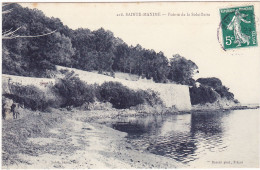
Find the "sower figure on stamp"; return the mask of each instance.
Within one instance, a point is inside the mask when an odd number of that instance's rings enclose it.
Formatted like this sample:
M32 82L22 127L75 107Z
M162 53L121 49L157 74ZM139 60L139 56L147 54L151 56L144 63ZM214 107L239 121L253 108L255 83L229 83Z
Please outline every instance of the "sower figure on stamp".
M241 21L243 21L245 23L251 23L251 21L247 21L244 19L242 19L248 15L244 14L241 14L238 9L237 10L236 8L235 15L232 19L230 23L228 24L227 29L232 30L234 30L235 40L234 42L239 44L236 46L241 46L241 43L247 43L248 46L249 44L249 40L250 36L246 35L247 34L242 33L241 28Z

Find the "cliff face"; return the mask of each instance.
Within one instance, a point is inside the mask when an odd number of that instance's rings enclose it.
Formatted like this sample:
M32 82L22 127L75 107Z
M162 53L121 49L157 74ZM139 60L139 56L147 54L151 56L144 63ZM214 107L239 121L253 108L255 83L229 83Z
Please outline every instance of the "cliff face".
M114 81L119 82L131 89L136 90L140 89L142 90L146 90L150 89L158 93L160 97L164 103L166 107L173 107L180 111L186 111L191 110L191 104L190 100L189 87L185 85L173 84L152 83L150 82L140 80L136 81L131 81L112 77L94 73L80 70L63 67L57 66L57 70L66 69L73 71L78 75L81 80L89 84L95 84L95 83L100 85L106 81ZM7 83L18 83L22 85L34 85L39 88L43 90L48 85L55 84L55 79L25 77L8 75L3 75L3 93L11 93Z
M190 110L191 108L191 104L190 99L189 90L188 86L182 85L172 84L152 83L134 82L129 82L131 81L127 82L122 82L122 84L123 84L130 88L135 89L140 89L145 90L150 89L158 93L160 97L164 103L166 107L175 107L177 110L182 111Z
M160 97L164 103L166 107L175 107L177 110L182 111L186 111L191 110L191 104L190 100L189 87L185 85L173 84L153 83L145 81L141 79L136 81L131 81L118 78L114 78L112 77L94 73L85 71L57 66L58 71L59 70L63 69L67 69L71 71L73 70L75 73L79 75L79 78L89 84L95 84L95 83L100 85L106 81L114 81L119 82L133 90L139 90L137 89L145 90L150 89L156 91L154 92L158 92Z

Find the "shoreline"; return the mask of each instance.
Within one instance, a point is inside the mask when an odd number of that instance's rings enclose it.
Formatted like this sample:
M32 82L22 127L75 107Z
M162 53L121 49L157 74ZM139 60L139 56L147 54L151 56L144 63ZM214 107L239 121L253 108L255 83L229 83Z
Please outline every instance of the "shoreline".
M151 113L128 109L122 110L111 109L93 110L79 110L77 107L69 111L66 109L53 109L49 112L35 112L25 109L20 109L22 117L19 119L3 122L3 163L2 168L66 168L155 168L181 168L188 167L183 164L178 162L173 159L150 153L145 151L141 152L137 150L129 143L126 140L127 133L116 130L103 124L107 119L115 119L119 117L144 117L149 115L178 114L189 114L205 112L233 110L256 109L260 107L237 106L223 109L213 110L193 110L189 112L165 112Z
M230 106L232 107L214 108L215 109L205 107L200 109L196 109L192 108L191 110L187 111L165 110L159 110L157 113L156 110L145 110L125 109L117 109L97 110L87 110L83 111L89 116L86 119L87 122L92 121L96 121L108 118L112 118L111 119L119 117L143 117L151 115L175 115L186 114L190 114L195 113L193 114L204 112L220 112L234 110L240 110L255 109L259 109L260 107L260 106ZM76 112L76 108L74 111Z
M62 111L54 108L50 113L39 112L35 112L25 109L19 111L27 112L25 116L16 120L9 120L3 124L3 151L4 157L2 160L2 168L7 169L20 168L24 169L31 168L51 169L56 168L114 168L171 168L184 167L186 166L170 158L169 158L147 152L141 152L133 148L126 140L127 133L121 132L95 121L87 122L85 117L89 117L89 114L85 112L77 110L69 111ZM23 129L21 133L17 130ZM21 123L27 121L25 125ZM10 123L13 128L10 129ZM18 146L14 143L19 143Z
M254 109L258 109L260 108L259 104L258 106L244 106L240 105L242 106L236 106L226 107L214 109L202 108L204 109L192 109L191 112L196 112L194 113L199 112L210 112L215 111L213 112L222 111L239 110L243 110Z

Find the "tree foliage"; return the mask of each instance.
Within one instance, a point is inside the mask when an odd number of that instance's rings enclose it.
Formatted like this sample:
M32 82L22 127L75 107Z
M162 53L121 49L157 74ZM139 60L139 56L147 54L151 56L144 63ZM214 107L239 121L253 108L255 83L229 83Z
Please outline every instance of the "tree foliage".
M76 68L89 71L96 70L100 73L104 71L113 73L117 71L134 74L159 82L165 83L169 79L178 83L185 84L189 81L196 66L193 62L182 57L178 57L174 56L169 62L166 56L161 52L155 52L154 50L144 49L141 45L129 46L122 40L114 36L112 32L103 28L93 31L81 28L74 30L70 29L62 23L59 19L46 17L40 10L24 8L17 4L13 4L9 6L14 9L13 12L6 14L3 20L3 31L12 28L22 27L18 31L19 35L36 35L49 32L51 30L57 30L56 33L46 36L27 39L15 39L3 41L3 73L30 76L44 77L46 71L55 69L54 65L58 65Z
M54 64L61 64L67 66L70 62L71 58L74 53L70 39L67 35L63 34L64 30L69 28L64 26L60 21L55 19L46 17L41 11L34 9L23 8L17 4L12 4L7 7L14 9L8 13L3 16L2 27L3 31L21 28L15 33L21 36L41 35L47 33L52 31L50 30L58 30L57 33L39 37L25 38L4 39L3 42L3 58L4 56L3 65L3 73L27 76L45 77L47 69L55 69Z
M118 109L123 109L130 108L130 107L145 103L149 105L162 104L162 101L154 91L150 90L147 91L141 90L136 91L132 90L118 82L106 82L102 84L102 85L98 87L99 99L104 102L110 102L113 106L114 107Z
M234 94L230 92L229 93L229 88L228 88L222 84L221 80L217 78L213 77L209 78L200 78L196 81L205 86L211 87L223 98L225 98L229 100L234 100Z
M221 80L215 77L210 77L212 78L200 78L196 81L201 84L197 87L194 85L190 90L191 103L194 104L204 104L207 102L211 103L215 102L218 98L226 98L226 99L235 101L233 93L229 92L229 88L228 88L222 84Z
M58 95L58 97L62 100L60 106L62 107L73 106L75 107L80 106L85 103L90 103L94 101L95 93L95 87L91 85L88 85L84 82L80 80L73 72L72 74L68 74L65 78L59 80L59 82L55 84L53 88L53 92Z
M34 86L29 85L27 86L15 85L11 85L11 88L10 86L12 93L10 94L4 94L4 96L8 98L13 100L13 101L22 105L24 105L24 107L29 108L33 110L38 110L45 111L48 107L52 105L53 101L47 97L46 98L46 94L38 88Z
M218 97L218 95L211 87L203 86L197 87L193 86L195 87L190 88L190 92L191 104L194 105L199 104L212 103L216 101Z
M116 82L105 82L99 87L99 91L101 99L101 101L106 102L110 102L113 106L114 107L118 109L123 109L140 104L144 103L143 99L138 97L138 94L128 88L124 86L120 83Z
M166 83L168 82L195 86L195 81L192 76L198 71L198 67L194 62L179 55L175 55L169 59L161 52L157 52L151 49L146 49L138 44L136 46L128 45L122 40L114 35L111 31L101 28L93 31L81 28L73 30L64 25L58 18L46 17L42 11L34 9L23 8L18 4L7 5L13 11L4 15L2 23L3 32L6 31L19 28L16 33L23 36L44 34L56 29L55 34L34 38L16 38L8 40L3 40L2 53L3 58L2 63L3 73L8 74L25 76L44 77L48 76L48 72L55 70L55 65L70 67L88 71L109 72L114 76L114 72L120 72L129 73L144 77L148 79L152 79L158 83ZM222 85L220 80L214 79L200 79L197 81L206 86L210 86L223 97L233 100L234 94L230 93L228 88ZM206 87L200 92L210 91Z
M190 60L188 60L185 58L177 54L178 55L174 55L173 58L170 59L170 71L168 76L168 80L169 79L178 83L185 84L191 84L191 80L193 76L198 68L198 67L195 63Z
M222 83L220 79L213 77L209 78L201 78L197 79L197 83L198 82L203 85L209 86L215 89L218 87L222 86Z

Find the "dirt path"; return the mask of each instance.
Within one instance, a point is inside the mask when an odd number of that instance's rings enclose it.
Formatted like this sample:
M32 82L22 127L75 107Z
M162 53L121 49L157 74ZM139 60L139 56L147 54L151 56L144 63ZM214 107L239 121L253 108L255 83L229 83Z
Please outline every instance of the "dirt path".
M120 132L100 124L94 123L87 123L74 118L68 117L67 119L53 128L48 132L53 134L43 138L28 138L27 142L32 146L41 146L45 151L36 156L30 155L24 153L18 154L19 158L26 160L26 163L14 164L8 167L2 167L5 168L39 168L43 169L50 168L78 168L82 169L89 168L173 168L180 167L177 162L171 159L147 153L142 153L133 149L130 144L126 143L126 138L125 140L126 133Z

